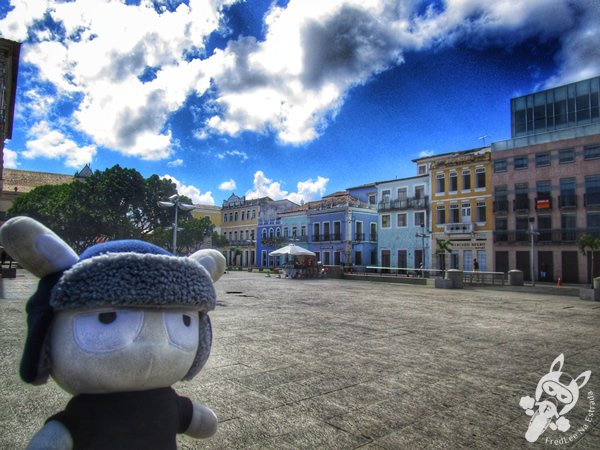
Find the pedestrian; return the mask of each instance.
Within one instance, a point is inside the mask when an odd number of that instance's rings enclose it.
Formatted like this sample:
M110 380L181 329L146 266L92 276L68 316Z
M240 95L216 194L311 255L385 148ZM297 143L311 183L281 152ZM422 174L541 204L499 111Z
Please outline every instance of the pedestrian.
M474 258L473 264L473 268L474 272L478 272L479 270L479 264L476 258Z

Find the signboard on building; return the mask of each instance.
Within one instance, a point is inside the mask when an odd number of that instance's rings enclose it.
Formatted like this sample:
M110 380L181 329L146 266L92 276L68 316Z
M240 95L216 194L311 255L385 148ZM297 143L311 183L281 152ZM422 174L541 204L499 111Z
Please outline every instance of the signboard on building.
M536 199L536 209L548 209L551 207L550 200L551 199Z

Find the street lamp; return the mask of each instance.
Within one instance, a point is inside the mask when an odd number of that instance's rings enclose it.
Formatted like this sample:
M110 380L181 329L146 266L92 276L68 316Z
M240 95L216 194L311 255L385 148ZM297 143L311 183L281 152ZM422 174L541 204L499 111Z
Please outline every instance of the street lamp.
M159 207L167 209L170 208L174 208L175 212L175 217L173 227L173 254L177 255L176 254L177 235L178 225L178 210L189 211L195 208L195 206L189 204L181 203L180 198L178 194L175 194L169 197L169 201L157 201Z
M427 232L431 233L430 231L425 229L425 224L424 222L420 224L422 229L421 233L416 233L415 237L421 237L422 239L422 257L423 261L422 262L424 270L426 265L425 246L425 238L431 237L430 236Z
M529 221L529 228L528 233L530 236L530 272L532 287L535 287L534 268L534 237L539 235L539 232L534 231L534 226L535 218L530 216Z

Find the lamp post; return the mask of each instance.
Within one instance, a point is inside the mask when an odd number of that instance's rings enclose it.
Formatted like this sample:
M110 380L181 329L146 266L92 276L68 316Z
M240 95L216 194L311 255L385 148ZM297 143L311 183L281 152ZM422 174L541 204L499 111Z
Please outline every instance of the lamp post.
M425 229L425 223L422 223L421 226L422 230L421 233L416 233L415 237L421 237L422 239L422 261L423 267L425 270L426 266L425 245L425 238L431 237L430 236L430 235L426 233L431 232Z
M173 226L173 254L176 255L177 234L178 228L178 210L189 211L196 208L192 205L180 202L180 198L178 194L175 194L169 197L169 201L157 201L159 207L167 209L168 208L174 208L175 212L175 216Z
M534 231L534 226L535 218L530 216L529 221L529 228L528 233L530 236L530 272L532 287L535 287L534 260L534 237L541 233Z

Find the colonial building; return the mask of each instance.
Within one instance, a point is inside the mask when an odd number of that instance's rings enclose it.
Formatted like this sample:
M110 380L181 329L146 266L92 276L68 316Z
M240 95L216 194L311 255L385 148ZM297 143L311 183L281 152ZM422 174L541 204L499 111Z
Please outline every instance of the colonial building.
M523 271L526 279L530 281L532 269L536 281L587 282L591 275L591 264L578 248L577 241L582 234L587 233L600 236L600 122L599 105L600 77L593 78L511 99L511 139L492 143L495 227L494 267L498 272L515 268ZM533 259L532 252L530 229L533 233Z
M431 189L431 221L432 253L436 255L433 259L433 267L441 269L448 268L456 268L468 271L473 270L473 260L477 258L481 272L491 270L493 250L493 228L491 158L490 147L479 148L430 156L413 160L417 165L419 172L429 173ZM440 252L439 242L449 241L451 251L450 255Z
M247 267L256 266L257 245L256 234L259 221L272 220L276 219L280 213L294 208L298 205L288 200L275 201L268 197L256 199L248 199L232 194L228 199L224 201L221 210L222 221L221 228L221 233L229 242L228 247L224 252L228 265Z
M58 185L72 182L75 180L84 180L93 174L90 168L87 164L82 170L71 175L12 169L3 169L3 185L4 189L0 192L0 224L5 220L6 214L18 196L31 191L35 188L45 185Z
M308 249L316 253L318 259L325 265L332 265L363 266L375 264L377 244L376 240L377 226L377 211L373 206L352 196L347 192L337 192L323 197L322 200L307 203L308 231Z
M429 208L430 190L430 182L428 174L419 176L380 182L376 183L377 188L379 221L378 246L379 265L385 267L410 268L418 268L422 263L424 268L431 268L430 246L431 228Z
M4 190L3 184L4 152L4 141L12 137L13 119L16 95L20 49L21 44L7 39L0 38L0 193Z

